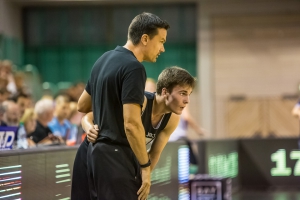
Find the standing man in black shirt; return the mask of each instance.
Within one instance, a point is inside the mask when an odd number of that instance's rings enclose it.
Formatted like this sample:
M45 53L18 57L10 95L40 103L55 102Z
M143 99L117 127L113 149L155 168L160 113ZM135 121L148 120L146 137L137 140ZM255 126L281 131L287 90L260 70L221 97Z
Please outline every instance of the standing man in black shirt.
M86 113L93 109L95 124L98 124L100 128L99 135L95 144L90 144L88 148L87 162L88 171L90 179L89 186L97 193L90 196L96 196L100 200L109 199L128 200L135 199L142 200L146 199L150 190L151 181L150 174L150 168L151 162L146 151L144 129L141 120L141 107L144 101L144 91L146 76L145 67L140 63L143 61L155 62L158 56L163 52L169 26L167 22L155 15L150 13L142 13L134 18L129 26L127 43L122 47L118 46L114 50L104 53L95 63L85 90L82 94L78 103L78 111ZM73 191L77 189L72 185L72 199L77 199L76 195ZM76 161L75 159L74 170L76 174Z

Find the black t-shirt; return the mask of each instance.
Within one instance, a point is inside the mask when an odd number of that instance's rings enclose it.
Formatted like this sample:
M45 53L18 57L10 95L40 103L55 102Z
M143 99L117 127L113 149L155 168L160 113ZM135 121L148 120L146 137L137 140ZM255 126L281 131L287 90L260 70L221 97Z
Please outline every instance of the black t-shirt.
M30 138L36 143L40 142L42 140L48 136L48 134L52 134L52 132L48 126L44 127L38 120L36 121L37 123L35 131L28 136Z
M99 135L97 140L101 140L105 137L115 143L129 145L124 129L123 108L123 104L134 103L142 106L144 99L144 92L146 77L146 72L144 67L136 58L132 52L125 48L118 46L114 50L106 52L97 60L92 69L89 81L86 86L86 91L91 95L94 118L94 123L98 125L100 130Z

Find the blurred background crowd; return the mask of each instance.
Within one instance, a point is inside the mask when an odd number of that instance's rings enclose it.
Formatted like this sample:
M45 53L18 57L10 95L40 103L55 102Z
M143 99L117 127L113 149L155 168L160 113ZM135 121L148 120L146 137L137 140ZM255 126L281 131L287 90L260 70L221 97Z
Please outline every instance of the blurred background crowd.
M22 71L14 70L13 62L9 60L0 61L0 121L1 127L11 126L14 127L18 127L13 149L21 149L34 148L38 146L49 145L74 145L81 142L83 132L80 125L82 114L77 111L77 101L85 87L85 83L79 83L73 84L69 83L69 87L58 90L56 94L51 94L48 87L45 89L40 99L35 100L33 97L34 90L27 85L26 81L29 77Z

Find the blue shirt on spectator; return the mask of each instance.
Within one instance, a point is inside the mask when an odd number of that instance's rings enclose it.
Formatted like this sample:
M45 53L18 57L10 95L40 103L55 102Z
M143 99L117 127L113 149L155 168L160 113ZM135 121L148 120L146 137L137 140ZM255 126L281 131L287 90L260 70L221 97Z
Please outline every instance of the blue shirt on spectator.
M76 132L72 131L72 125L69 121L65 119L61 125L56 117L54 117L51 122L48 123L48 125L54 135L62 137L65 140L76 140Z

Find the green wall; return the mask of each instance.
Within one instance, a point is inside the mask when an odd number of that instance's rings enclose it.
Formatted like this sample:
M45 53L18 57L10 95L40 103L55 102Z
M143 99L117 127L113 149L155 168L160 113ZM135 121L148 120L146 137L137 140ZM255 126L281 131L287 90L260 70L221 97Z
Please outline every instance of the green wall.
M149 63L144 63L148 76L157 79L158 75L164 68L176 65L187 69L192 75L196 76L196 38L195 34L196 30L196 12L194 4L176 4L172 5L119 6L72 7L27 7L23 10L24 38L25 43L24 54L24 64L32 64L36 66L41 74L42 80L54 83L62 81L76 82L81 81L86 82L89 76L90 71L95 61L106 51L113 49L118 45L124 45L127 39L127 29L131 21L136 15L145 11L154 13L169 22L172 28L168 31L167 42L165 46L166 52L160 55L157 62L153 64Z
M0 59L2 60L7 59L13 61L14 64L19 67L23 65L23 45L22 41L13 37L6 36L4 35L0 35Z
M115 46L105 45L95 47L46 47L26 48L25 53L25 62L38 66L38 68L44 81L56 83L62 81L76 82L81 81L86 82L90 74L90 71L95 61L106 51L115 48ZM156 63L143 62L147 72L147 76L155 79L156 81L160 72L167 67L174 66L178 66L186 69L194 76L196 76L196 49L195 44L166 44L165 47L166 51L159 56Z

